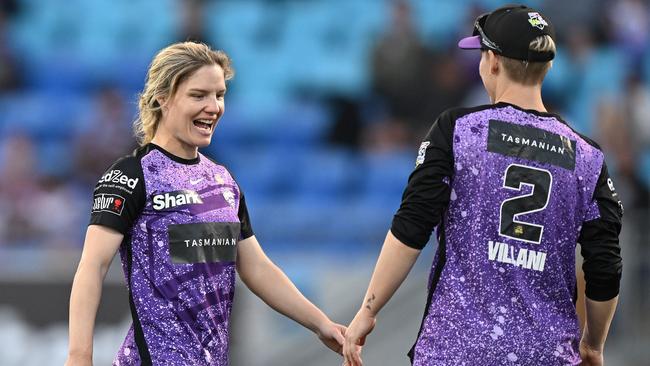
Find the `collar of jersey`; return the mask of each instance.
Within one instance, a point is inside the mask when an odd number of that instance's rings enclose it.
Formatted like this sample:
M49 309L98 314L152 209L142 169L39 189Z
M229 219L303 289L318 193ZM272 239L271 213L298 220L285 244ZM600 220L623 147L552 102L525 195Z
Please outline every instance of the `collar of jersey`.
M520 111L522 111L528 113L534 114L541 117L549 117L559 119L561 119L561 117L555 113L545 112L540 111L531 109L526 109L511 103L501 101L494 104L495 107L507 107L509 106Z
M171 153L159 146L153 143L149 143L148 145L157 150L161 152L166 156L174 161L182 164L191 165L198 164L200 160L200 158L198 154L196 158L191 159L187 159L179 157Z

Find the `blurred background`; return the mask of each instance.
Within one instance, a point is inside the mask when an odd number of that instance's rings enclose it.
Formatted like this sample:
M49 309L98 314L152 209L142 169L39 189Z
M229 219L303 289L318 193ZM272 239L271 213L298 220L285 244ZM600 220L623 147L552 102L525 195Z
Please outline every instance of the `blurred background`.
M178 40L197 40L226 51L233 59L236 75L229 85L225 112L210 147L202 151L229 167L246 193L254 231L270 257L281 266L302 291L334 320L347 325L359 306L377 256L417 154L418 143L439 112L453 106L469 106L488 102L478 75L479 53L456 50L457 39L471 32L475 16L505 3L497 0L239 0L0 0L0 365L61 365L67 353L67 309L71 282L79 259L91 205L91 190L102 172L116 159L136 147L130 130L148 64L158 49ZM650 353L650 252L649 245L650 119L650 3L642 0L528 1L546 14L556 26L559 52L543 89L547 108L564 116L574 128L596 140L606 153L608 166L627 209L621 239L625 266L620 301L605 353L609 365L647 365ZM269 309L240 284L233 312L231 353L233 365L340 365L340 358L324 348L312 334ZM367 365L408 365L406 354L416 336L426 300L426 279L436 245L433 239L404 285L383 311L363 353ZM116 259L106 281L95 334L95 365L109 365L131 322L122 274Z

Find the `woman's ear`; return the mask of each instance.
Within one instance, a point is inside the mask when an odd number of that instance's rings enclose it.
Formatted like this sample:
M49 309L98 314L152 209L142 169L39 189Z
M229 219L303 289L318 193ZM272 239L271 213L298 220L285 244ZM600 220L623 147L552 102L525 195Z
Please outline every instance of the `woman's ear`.
M500 63L499 65L500 60L499 56L492 51L493 50L488 50L489 57L488 57L490 69L491 74L498 75L500 68Z
M166 98L164 97L157 97L155 98L156 102L156 106L160 106L163 111L167 110L166 102Z

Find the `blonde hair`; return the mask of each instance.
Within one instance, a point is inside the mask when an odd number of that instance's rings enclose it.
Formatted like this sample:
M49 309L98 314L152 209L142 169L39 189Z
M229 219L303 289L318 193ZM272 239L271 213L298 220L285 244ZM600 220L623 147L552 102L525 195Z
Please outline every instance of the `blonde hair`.
M540 62L532 62L519 60L506 57L502 57L502 63L507 75L514 81L526 85L532 85L541 84L548 71L552 65L552 61ZM556 45L552 38L548 35L543 35L536 38L529 43L529 50L539 52L556 52Z
M231 61L227 54L220 50L212 50L207 44L191 42L179 42L171 45L159 51L150 64L145 81L144 91L139 94L138 115L133 124L134 133L137 140L141 146L151 142L156 132L162 116L162 107L158 100L172 98L182 82L200 68L207 65L219 65L223 70L225 80L230 80L234 75L234 71L231 65Z

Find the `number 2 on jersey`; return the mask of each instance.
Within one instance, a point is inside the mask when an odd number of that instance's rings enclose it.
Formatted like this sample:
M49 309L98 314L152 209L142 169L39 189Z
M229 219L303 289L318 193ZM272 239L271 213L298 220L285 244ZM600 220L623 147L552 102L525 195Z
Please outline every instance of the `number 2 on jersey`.
M518 196L504 200L501 205L500 213L499 234L506 237L531 243L539 244L542 238L544 226L517 220L517 216L540 211L546 208L550 196L552 184L552 176L550 172L546 170L517 164L511 164L506 169L503 185L504 188L521 191L524 184L532 187L532 193Z

